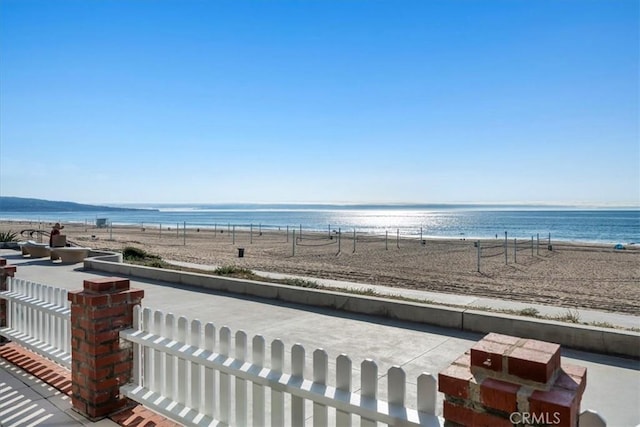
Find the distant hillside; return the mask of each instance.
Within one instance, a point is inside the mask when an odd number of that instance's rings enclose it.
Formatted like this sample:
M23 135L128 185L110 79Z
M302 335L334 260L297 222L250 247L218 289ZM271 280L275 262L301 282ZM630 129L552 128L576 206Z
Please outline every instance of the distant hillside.
M0 197L0 212L84 212L107 211L134 211L143 209L126 208L112 207L82 204L72 202L60 201L52 201L39 199L12 197Z

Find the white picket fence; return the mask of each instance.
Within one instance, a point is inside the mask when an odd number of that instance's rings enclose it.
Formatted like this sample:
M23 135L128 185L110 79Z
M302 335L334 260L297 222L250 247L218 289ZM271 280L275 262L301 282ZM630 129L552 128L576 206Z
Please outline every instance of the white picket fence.
M70 304L67 298L67 290L55 287L9 277L7 281L7 291L0 292L0 298L7 299L7 326L0 329L0 335L25 347L70 369L71 365L71 347Z
M220 328L217 335L214 324L190 321L183 317L176 319L173 315L136 306L134 310L134 327L120 332L120 337L133 343L134 353L133 382L120 389L125 395L183 425L200 426L252 425L257 426L311 425L316 426L350 426L355 423L367 427L379 424L410 426L443 426L444 420L435 415L436 401L436 380L431 374L422 374L416 379L417 389L415 406L406 402L407 384L405 372L400 367L391 367L387 372L387 400L379 398L379 372L375 362L367 359L360 364L360 387L353 387L352 379L355 375L351 360L344 354L335 359L335 381L330 385L328 354L320 348L312 353L312 366L305 366L306 350L298 343L291 348L290 364L286 364L284 342L274 339L268 354L264 337L258 335L253 337L250 358L246 332L238 331L233 340L229 327ZM71 355L70 307L66 290L15 278L7 278L8 291L0 292L0 298L7 300L7 326L0 329L1 335L70 369ZM606 427L606 422L597 412L587 410L580 414L579 423L581 427Z
M378 368L375 362L367 360L361 363L359 392L355 392L352 383L352 361L345 355L337 356L335 367L335 386L329 385L329 361L327 353L321 349L313 351L311 373L305 373L305 348L297 344L292 347L289 373L285 367L285 347L281 340L271 342L269 363L264 337L258 335L252 338L251 358L248 354L247 334L241 330L236 333L233 343L230 328L221 327L217 337L215 325L181 317L176 319L174 315L137 307L134 313L134 328L120 332L121 338L132 342L134 347L134 382L120 389L126 396L184 425L191 426L247 425L262 426L303 426L307 423L317 426L350 426L359 419L359 426L374 426L379 422L390 425L417 426L441 426L444 421L435 415L436 397L436 380L431 374L422 374L417 379L417 401L414 407L409 406L406 401L406 374L400 367L391 367L387 373L387 400L378 399ZM235 355L229 355L233 346Z

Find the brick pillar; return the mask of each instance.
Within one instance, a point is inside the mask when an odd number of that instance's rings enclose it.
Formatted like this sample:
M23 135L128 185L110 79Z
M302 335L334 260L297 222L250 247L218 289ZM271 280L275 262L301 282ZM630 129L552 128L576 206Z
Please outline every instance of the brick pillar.
M17 269L16 266L7 265L7 260L3 258L0 258L0 291L7 291L7 277L14 277ZM7 315L6 299L0 299L0 327L8 326L6 324ZM4 338L0 337L0 342L6 341Z
M586 368L567 364L561 366L560 345L545 342L490 333L439 374L439 390L445 394L444 417L448 426L521 426L526 425L577 427L581 399L586 386Z
M133 355L131 344L120 340L119 331L133 326L133 307L141 303L145 291L130 289L130 280L112 277L100 279L84 281L83 290L70 292L67 297L71 303L72 344L72 402L74 409L93 420L103 418L123 408L127 403L127 399L120 395L119 387L129 382L132 375Z

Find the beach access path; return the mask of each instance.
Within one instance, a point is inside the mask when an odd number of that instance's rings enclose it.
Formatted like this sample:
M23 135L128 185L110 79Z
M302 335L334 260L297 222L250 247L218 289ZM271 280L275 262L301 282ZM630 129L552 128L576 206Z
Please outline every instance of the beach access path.
M351 356L355 368L363 359L370 358L378 363L380 373L385 373L390 366L397 365L406 371L409 380L425 371L436 375L480 339L483 335L433 326L397 321L379 317L353 314L332 310L213 292L171 283L131 278L131 287L145 290L143 305L206 322L213 322L217 327L228 326L233 332L242 329L250 336L262 334L267 342L281 338L289 350L294 343L301 343L308 351L309 365L312 351L317 348L326 349L330 360L342 353ZM640 361L562 348L562 362L588 367L587 387L580 407L598 411L607 421L609 426L634 426L640 422ZM83 270L83 264L61 265L51 263L48 259L30 260L11 250L0 250L0 255L17 267L16 277L72 290L80 289L84 280L108 276L100 272ZM415 401L415 385L411 383L407 389L409 402ZM439 394L437 412L442 413L442 395ZM389 291L397 294L398 288ZM383 374L380 381L386 382Z

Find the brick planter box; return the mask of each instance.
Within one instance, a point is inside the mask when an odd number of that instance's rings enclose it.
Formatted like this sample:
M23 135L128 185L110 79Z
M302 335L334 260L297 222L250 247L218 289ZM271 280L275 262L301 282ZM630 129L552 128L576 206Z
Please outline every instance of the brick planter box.
M540 341L490 333L439 374L439 390L445 394L443 414L448 426L518 426L522 425L559 426L577 426L581 399L586 386L586 368L567 364L561 366L559 345Z

